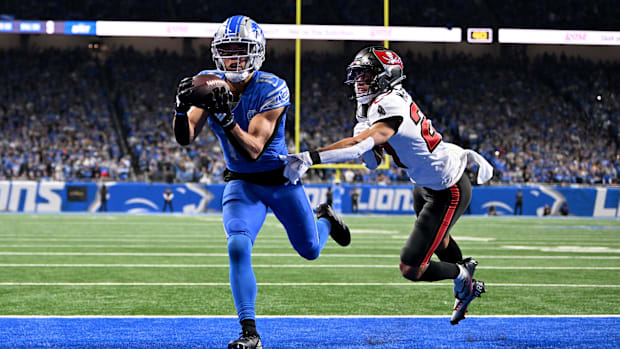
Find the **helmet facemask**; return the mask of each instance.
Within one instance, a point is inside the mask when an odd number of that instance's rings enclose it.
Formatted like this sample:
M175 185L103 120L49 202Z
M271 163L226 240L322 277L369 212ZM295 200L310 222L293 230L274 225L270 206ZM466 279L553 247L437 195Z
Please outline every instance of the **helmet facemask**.
M244 80L254 71L259 69L264 59L264 48L261 48L257 43L247 42L224 42L222 43L214 44L212 50L213 56L217 69L225 73L227 79L233 82L239 82ZM225 63L228 62L228 67Z
M376 83L376 73L371 67L349 66L347 70L347 80L344 82L348 85L353 86L355 98L359 104L366 104L370 102L379 94L380 90Z

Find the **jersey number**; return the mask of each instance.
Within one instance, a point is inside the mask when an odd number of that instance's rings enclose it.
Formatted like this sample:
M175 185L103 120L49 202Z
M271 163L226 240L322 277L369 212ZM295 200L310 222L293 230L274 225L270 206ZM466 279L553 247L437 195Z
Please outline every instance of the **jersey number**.
M441 135L435 130L430 121L426 117L419 109L415 103L412 103L410 109L410 115L416 125L417 125L421 122L421 134L425 141L430 153L434 150L441 141L442 139Z

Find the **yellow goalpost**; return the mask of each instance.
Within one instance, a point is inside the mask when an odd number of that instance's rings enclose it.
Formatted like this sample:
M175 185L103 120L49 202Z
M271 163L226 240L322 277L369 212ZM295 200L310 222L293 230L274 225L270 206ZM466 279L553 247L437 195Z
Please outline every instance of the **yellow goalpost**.
M301 39L297 38L295 41L295 122L295 151L297 154L300 150L300 117L301 73ZM336 163L331 164L322 164L314 165L310 168L336 169L336 180L339 181L341 169L365 169L366 167L362 164ZM389 27L389 0L384 0L384 26ZM296 25L301 25L301 4L302 0L296 0ZM384 160L378 169L388 169L390 166L390 160L388 155L384 155ZM389 49L389 41L384 39L384 46Z

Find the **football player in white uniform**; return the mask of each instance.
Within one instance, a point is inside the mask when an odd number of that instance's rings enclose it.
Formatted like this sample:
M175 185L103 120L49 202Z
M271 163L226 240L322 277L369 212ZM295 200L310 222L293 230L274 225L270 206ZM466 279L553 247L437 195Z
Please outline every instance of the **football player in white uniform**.
M402 61L394 51L380 47L369 47L359 51L347 69L347 84L353 86L357 103L356 124L353 135L321 149L280 157L288 163L283 174L295 184L312 164L340 162L361 157L369 169L375 169L380 163L383 150L390 154L398 166L405 169L414 184L414 209L417 215L413 231L401 252L400 269L403 276L412 281L434 281L448 279L454 279L454 295L456 299L450 323L456 324L464 318L469 303L485 291L484 282L472 278L477 264L473 258L464 259L460 249L449 233L450 229L470 204L472 189L468 176L463 174L469 161L479 164L478 182L483 183L491 178L493 168L483 157L471 150L466 150L442 140L442 136L434 129L432 123L421 111L401 84L405 78ZM440 261L429 260L434 252Z

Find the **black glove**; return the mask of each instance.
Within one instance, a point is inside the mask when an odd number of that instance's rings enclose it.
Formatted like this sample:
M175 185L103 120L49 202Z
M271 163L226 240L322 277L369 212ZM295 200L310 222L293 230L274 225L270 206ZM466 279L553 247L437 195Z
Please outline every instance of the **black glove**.
M232 93L225 88L221 87L222 88L215 88L212 94L207 95L207 99L206 104L210 113L217 121L220 126L226 131L232 130L236 124L234 117L231 111L231 104L233 97Z
M192 82L193 77L186 77L181 80L178 85L176 95L175 110L175 114L179 114L186 115L187 111L190 109L191 105L189 100L189 96L191 93L193 85Z
M174 109L173 128L177 142L181 145L187 145L191 142L190 138L189 121L187 113L191 106L189 102L188 97L191 92L192 85L192 77L186 77L180 81L177 88L175 105Z

